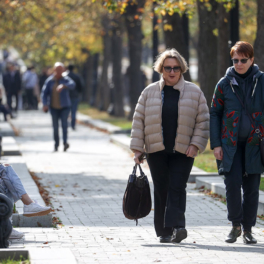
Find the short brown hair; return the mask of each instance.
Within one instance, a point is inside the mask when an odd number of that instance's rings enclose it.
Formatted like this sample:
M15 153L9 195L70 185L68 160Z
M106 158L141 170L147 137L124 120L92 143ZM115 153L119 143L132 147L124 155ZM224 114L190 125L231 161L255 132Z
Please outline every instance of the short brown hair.
M244 55L245 57L252 58L254 57L254 51L253 47L250 43L243 41L239 41L231 48L230 55L232 59L234 55L234 53L236 53L240 55Z
M168 49L158 55L155 62L153 67L155 71L161 74L162 72L163 64L166 58L172 58L176 59L179 64L179 65L181 68L181 73L183 73L187 72L188 68L187 62L186 61L177 50L173 48L174 49Z

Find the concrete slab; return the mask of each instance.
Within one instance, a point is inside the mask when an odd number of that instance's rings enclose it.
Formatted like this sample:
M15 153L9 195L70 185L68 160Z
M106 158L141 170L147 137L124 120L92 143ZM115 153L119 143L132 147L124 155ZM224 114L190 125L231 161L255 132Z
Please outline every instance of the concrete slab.
M114 132L119 131L123 130L119 127L115 126L111 124L97 119L93 119L90 117L86 115L82 114L78 112L77 115L77 120L82 123L87 124L91 126L99 129L103 131L107 132L111 134L112 133L116 133Z
M9 122L1 122L0 125L0 135L4 137L6 136L10 136L14 137L15 135L14 131L13 131L12 127Z
M24 259L29 259L31 264L75 264L77 263L75 258L70 249L63 249L57 248L59 249L41 248L28 248L27 250L19 249L13 250L15 249L0 249L0 260L5 260L9 258L14 260L16 261L20 260L21 255Z
M8 136L2 138L2 148L3 156L12 156L21 155L21 153L14 137Z
M30 263L33 264L75 264L77 263L75 258L70 249L63 249L59 248L55 249L45 248L39 249L35 248L31 248L29 249L30 255Z
M131 153L133 152L131 151L129 145L130 147L130 136L129 136L125 134L118 134L116 135L111 135L110 138L110 142L111 142L121 147Z
M52 225L52 214L47 214L49 215L42 216L26 217L22 214L17 213L12 215L12 225L15 227L51 227Z
M11 259L15 261L19 261L21 259L21 255L24 259L29 259L29 251L27 250L22 250L6 249L0 249L0 260L4 260Z

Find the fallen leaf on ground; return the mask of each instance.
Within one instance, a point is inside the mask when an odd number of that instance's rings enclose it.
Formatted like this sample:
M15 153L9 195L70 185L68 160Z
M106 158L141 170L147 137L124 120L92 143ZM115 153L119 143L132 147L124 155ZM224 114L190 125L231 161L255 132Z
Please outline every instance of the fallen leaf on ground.
M55 185L56 189L58 187L62 187L59 185Z
M45 242L42 244L48 244L50 242Z

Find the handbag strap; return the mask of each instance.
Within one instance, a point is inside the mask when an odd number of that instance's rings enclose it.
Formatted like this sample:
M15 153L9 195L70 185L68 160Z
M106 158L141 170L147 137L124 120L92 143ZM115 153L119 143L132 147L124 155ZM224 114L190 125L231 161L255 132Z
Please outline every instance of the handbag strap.
M137 169L138 166L140 171L141 176L145 176L145 175L140 165L141 164L137 164L137 162L133 168L133 172L132 172L135 176Z
M251 116L248 112L244 104L239 96L235 91L235 89L233 89L232 82L230 82L230 86L231 85L233 91L237 97L245 111L249 118L251 123L252 123L253 127L254 127L255 131L260 139L261 138L263 137L263 136L260 131L260 129L256 128L255 124Z

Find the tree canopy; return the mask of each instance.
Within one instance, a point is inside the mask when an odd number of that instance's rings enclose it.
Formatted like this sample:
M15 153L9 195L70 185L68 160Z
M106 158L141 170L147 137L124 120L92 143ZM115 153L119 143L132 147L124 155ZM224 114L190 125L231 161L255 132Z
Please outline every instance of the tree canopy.
M6 46L10 45L15 47L23 56L24 60L33 60L41 64L50 64L58 60L72 60L80 62L85 60L87 56L87 50L94 52L100 51L102 47L101 41L101 37L103 33L101 29L100 18L101 13L105 12L100 3L95 3L91 0L73 0L17 1L6 0L0 2L0 36L2 41L2 45Z

